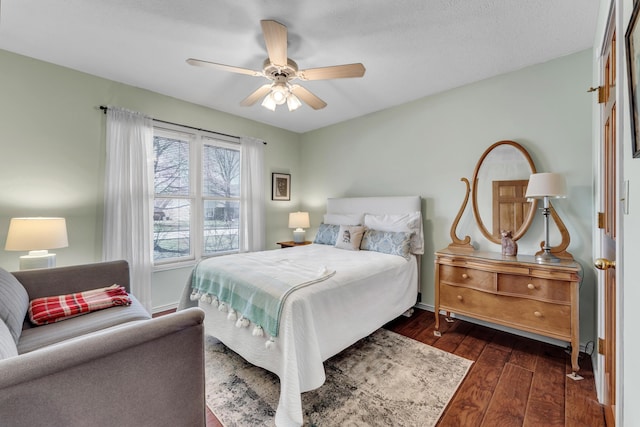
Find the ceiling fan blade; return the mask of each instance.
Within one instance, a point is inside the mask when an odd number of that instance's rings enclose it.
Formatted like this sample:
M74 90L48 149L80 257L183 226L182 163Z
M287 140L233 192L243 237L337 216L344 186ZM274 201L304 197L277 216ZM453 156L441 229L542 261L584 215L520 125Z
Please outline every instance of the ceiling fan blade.
M290 91L295 95L314 109L317 110L324 108L327 104L322 100L302 86L296 85L292 85Z
M243 100L240 104L242 106L251 106L261 98L265 96L270 92L271 88L271 84L265 84L256 90Z
M272 20L262 20L261 23L267 51L270 60L273 65L280 66L287 66L287 29L284 25Z
M332 79L343 78L362 77L366 71L364 65L360 63L356 63L350 64L325 67L302 70L298 72L298 77L303 80L315 80Z
M256 71L244 68L226 65L197 59L190 58L185 61L189 64L195 66L212 68L236 73L249 75L254 76L263 76L263 73L260 71Z

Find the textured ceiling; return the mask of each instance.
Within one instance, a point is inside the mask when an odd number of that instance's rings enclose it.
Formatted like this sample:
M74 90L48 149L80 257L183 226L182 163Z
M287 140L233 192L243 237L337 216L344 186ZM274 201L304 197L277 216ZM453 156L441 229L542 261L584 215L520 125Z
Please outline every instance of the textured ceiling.
M163 94L297 132L306 132L476 81L593 47L599 3L595 0L351 0L45 0L1 0L0 49L17 53ZM360 62L367 68L364 78L298 82L328 103L326 108L316 111L305 105L292 113L283 105L272 113L258 104L241 108L240 101L268 80L261 78L190 66L184 60L190 57L258 70L267 56L260 26L260 19L274 19L288 27L288 56L297 62L301 69Z

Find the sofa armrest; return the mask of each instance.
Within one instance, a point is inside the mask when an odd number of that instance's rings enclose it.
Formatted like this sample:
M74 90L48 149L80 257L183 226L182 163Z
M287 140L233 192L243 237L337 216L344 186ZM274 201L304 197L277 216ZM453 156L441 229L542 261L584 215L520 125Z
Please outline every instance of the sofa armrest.
M205 426L203 325L204 311L194 308L147 320L132 322L50 346L22 355L0 361L0 419L14 427L47 425L84 426L174 426L178 425Z
M41 297L68 294L117 284L126 288L130 293L129 266L126 261L113 261L54 268L17 271L12 273L26 289L30 300Z

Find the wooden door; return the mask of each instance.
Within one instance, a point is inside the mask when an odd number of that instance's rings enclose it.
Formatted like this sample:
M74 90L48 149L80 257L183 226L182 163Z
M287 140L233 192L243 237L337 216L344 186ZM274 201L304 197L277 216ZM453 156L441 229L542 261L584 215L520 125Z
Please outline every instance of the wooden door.
M598 178L601 211L598 215L599 237L600 257L595 263L597 268L604 270L598 279L602 291L604 320L599 341L599 351L603 356L603 402L605 410L605 419L608 426L615 426L616 390L616 320L617 316L616 303L617 299L615 262L616 258L616 241L618 209L617 166L618 141L616 129L616 96L615 92L616 80L616 38L615 23L612 12L601 58L602 67L601 72L602 79L599 97L601 108L602 134L600 140L600 163Z
M528 183L528 179L523 180L494 180L492 184L493 214L493 225L492 232L494 236L500 236L502 231L512 231L515 236L528 217L531 204L525 196Z

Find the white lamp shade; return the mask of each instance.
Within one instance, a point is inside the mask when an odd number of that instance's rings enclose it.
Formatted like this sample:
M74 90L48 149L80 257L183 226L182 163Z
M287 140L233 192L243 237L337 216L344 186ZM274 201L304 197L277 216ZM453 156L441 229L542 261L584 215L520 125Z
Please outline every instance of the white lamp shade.
M10 222L6 243L5 250L10 251L23 251L44 250L67 247L68 245L66 222L64 218L32 217L34 218L12 218Z
M289 214L289 228L300 228L302 229L310 227L310 223L309 216L308 212L297 212Z
M546 197L555 198L563 198L567 196L566 181L563 175L556 173L538 173L530 175L525 198L542 198Z

